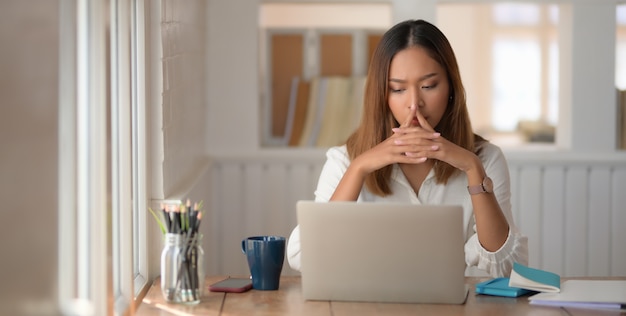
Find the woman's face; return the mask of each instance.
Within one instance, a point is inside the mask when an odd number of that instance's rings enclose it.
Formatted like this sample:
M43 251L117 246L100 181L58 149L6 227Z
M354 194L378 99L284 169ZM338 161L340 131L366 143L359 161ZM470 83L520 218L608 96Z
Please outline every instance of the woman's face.
M424 48L413 46L400 51L392 58L389 71L388 94L388 104L396 120L401 124L407 121L411 105L417 105L417 110L433 128L437 126L445 111L449 101L450 89L446 71L440 64L429 56ZM411 119L411 126L420 126L416 117Z

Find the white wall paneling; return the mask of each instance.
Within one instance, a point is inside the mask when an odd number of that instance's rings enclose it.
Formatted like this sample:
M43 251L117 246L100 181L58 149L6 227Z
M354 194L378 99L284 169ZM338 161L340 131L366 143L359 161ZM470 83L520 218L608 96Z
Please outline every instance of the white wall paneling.
M579 155L571 153L507 153L511 176L512 200L515 220L522 231L529 239L530 265L558 273L564 276L609 276L626 275L626 252L620 244L626 239L626 156L622 153L601 156ZM208 273L231 275L248 275L246 260L240 249L240 241L248 235L271 234L288 236L296 223L295 204L297 200L312 198L325 157L323 150L302 151L271 151L258 154L213 157L210 175L215 189L210 194L214 214L212 227L217 246L214 252L207 254L212 263ZM286 264L283 273L296 274Z
M613 276L626 274L626 251L614 245L624 240L623 231L626 227L624 200L626 161L624 154L604 155L597 156L556 153L519 157L510 154L509 161L512 178L513 209L518 224L529 239L530 265L556 272L564 276Z

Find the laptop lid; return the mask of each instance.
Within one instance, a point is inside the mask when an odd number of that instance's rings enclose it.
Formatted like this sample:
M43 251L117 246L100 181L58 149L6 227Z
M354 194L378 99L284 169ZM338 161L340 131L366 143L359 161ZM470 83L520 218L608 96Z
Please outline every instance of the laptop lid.
M322 203L311 201L298 201L296 207L300 232L302 289L304 298L308 300L326 300L411 303L443 303L462 304L466 298L463 225L463 212L461 206L440 206L363 202L334 202Z

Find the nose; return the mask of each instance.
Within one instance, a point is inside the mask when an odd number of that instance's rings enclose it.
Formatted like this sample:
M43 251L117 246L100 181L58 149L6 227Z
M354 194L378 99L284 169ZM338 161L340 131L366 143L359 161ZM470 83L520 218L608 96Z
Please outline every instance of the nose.
M408 106L409 108L411 105L415 105L419 108L423 107L424 105L423 99L421 98L419 89L415 88L411 88L410 97L410 102Z

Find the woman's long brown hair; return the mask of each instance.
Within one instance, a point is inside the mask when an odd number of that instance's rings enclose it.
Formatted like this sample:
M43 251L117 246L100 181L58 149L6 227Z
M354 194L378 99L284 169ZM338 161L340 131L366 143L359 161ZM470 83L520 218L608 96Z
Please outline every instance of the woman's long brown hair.
M393 135L392 128L399 126L388 105L388 90L389 70L392 58L400 51L410 47L417 46L426 49L430 57L437 61L445 69L450 88L450 98L447 108L438 125L433 128L446 139L472 152L476 152L476 143L481 144L485 140L473 133L467 109L465 92L456 58L449 42L443 33L435 26L423 20L408 20L395 25L384 34L374 52L369 66L364 97L363 112L360 124L356 130L347 140L347 149L351 160ZM392 193L389 184L393 166L389 165L371 173L366 177L365 184L372 193L384 196ZM437 183L447 183L448 179L458 170L452 166L436 159L433 167Z

